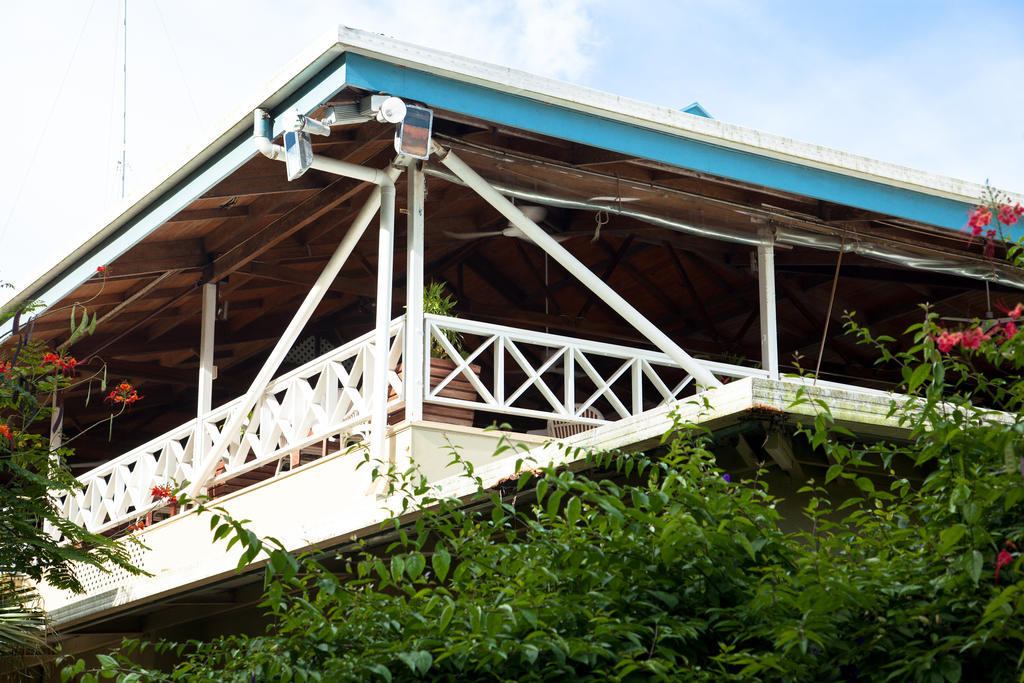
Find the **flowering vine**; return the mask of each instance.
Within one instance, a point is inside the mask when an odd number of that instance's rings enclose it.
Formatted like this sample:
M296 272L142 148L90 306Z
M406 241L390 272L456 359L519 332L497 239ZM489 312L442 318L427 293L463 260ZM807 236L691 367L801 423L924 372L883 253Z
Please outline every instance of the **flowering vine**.
M136 389L129 382L125 381L117 385L107 396L106 400L114 404L120 404L127 407L144 398L138 394Z

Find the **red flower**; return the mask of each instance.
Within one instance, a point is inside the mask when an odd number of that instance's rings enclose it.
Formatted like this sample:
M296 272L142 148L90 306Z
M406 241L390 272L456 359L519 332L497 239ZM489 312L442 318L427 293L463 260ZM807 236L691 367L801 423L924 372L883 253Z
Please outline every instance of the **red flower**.
M106 265L101 265L97 267L96 272L99 273L105 273L106 269Z
M122 382L109 393L106 400L116 404L122 404L128 407L142 398L138 393L136 389L128 382Z
M960 344L967 349L977 349L982 341L986 341L990 339L991 335L984 332L979 326L965 331L961 335Z
M999 206L998 220L1002 223L1008 226L1017 222L1017 215L1014 208L1008 204L1004 204Z
M1012 309L1008 309L998 303L995 305L1009 317L1015 320L1021 318L1022 314L1024 314L1024 304L1019 303Z
M13 443L13 438L10 427L5 424L0 424L0 434L6 438Z
M1024 215L1024 207L1020 203L1016 203L1013 208L1013 211L1016 216Z
M154 485L151 490L151 496L156 499L167 499L169 503L173 504L177 503L177 498L172 495L173 491L171 486L167 485Z
M999 575L1001 568L1011 563L1013 559L1012 554L1004 548L998 555L996 561L995 568L994 583L998 585Z
M1012 321L1007 321L1002 327L1002 331L1004 336L1006 340L1012 339L1018 331L1014 322Z
M933 338L941 352L946 353L952 350L955 346L961 342L962 334L958 332L954 332L952 333L944 330L940 336Z
M44 355L42 362L44 365L49 364L53 365L63 374L69 376L74 374L77 361L73 356L64 356L54 353L48 353Z
M977 236L981 234L982 229L990 223L991 219L991 212L989 208L984 206L977 206L971 213L969 217L968 225L972 230L972 235Z
M12 366L10 361L4 361L0 363L0 375L7 377L11 377L11 370Z

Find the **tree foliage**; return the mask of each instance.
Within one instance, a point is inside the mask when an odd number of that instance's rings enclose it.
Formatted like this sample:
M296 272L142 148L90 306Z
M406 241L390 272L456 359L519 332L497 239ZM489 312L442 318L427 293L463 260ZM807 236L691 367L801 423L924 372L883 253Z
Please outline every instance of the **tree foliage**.
M679 680L1005 680L1019 676L1024 639L1024 588L1016 548L1022 541L1024 485L1018 463L1024 422L973 405L979 390L1015 409L1024 395L1017 339L987 342L971 357L949 358L936 349L930 320L911 329L917 340L911 350L886 357L905 366L906 388L916 398L892 407L910 430L904 441L863 445L835 425L822 402L816 419L799 430L832 464L822 481L808 483L804 531L783 532L776 499L759 479L731 482L717 469L709 436L681 425L660 449L644 454L599 453L588 456L589 470L546 469L521 475L510 492L480 488L469 500L437 499L392 471L394 485L418 497L416 521L390 520L397 539L382 553L365 548L343 552L347 572L331 571L315 555L296 557L217 511L209 513L215 537L229 537L246 548L243 564L262 554L268 558L264 602L272 623L264 635L236 635L200 642L157 644L181 657L171 671L146 670L133 664L135 641L104 659L104 673L145 680L519 680L544 679ZM979 386L972 366L983 358L1010 371ZM911 458L924 477L916 483L893 474L892 464L899 457ZM837 479L848 479L862 495L834 501L830 493Z
M90 674L81 660L67 663L66 676L118 675L124 680L270 681L401 680L662 680L897 681L1021 680L1024 667L1024 581L1019 550L1024 542L1024 378L1024 338L1016 333L1019 305L996 327L981 322L959 331L943 330L926 310L901 352L851 322L850 330L879 349L880 361L902 366L906 399L893 402L890 412L905 428L900 439L868 444L834 423L827 403L800 396L818 415L794 428L828 467L804 487L801 531L784 531L777 500L760 477L731 482L717 466L712 436L681 424L651 453L593 453L583 470L525 467L508 490L479 487L468 499L439 499L410 472L388 472L393 488L408 493L414 515L396 516L385 525L396 538L385 551L360 546L339 552L342 572L318 555L293 556L272 539L261 539L222 511L209 510L212 532L246 548L240 566L261 556L267 559L263 608L271 618L266 633L153 646L177 658L170 670L145 669L134 662L144 643L128 641ZM896 474L899 461L912 463L915 477Z

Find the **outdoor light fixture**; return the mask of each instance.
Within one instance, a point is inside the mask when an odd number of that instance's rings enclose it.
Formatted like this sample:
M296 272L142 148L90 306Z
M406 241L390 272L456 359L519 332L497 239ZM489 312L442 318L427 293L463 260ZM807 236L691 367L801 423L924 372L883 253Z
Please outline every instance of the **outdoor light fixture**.
M326 136L330 135L330 127L321 122L293 110L286 115L283 123L286 129L284 136L285 159L288 180L292 181L302 176L311 166L314 158L310 134L314 134Z
M428 159L431 146L432 120L433 116L432 110L423 107L407 106L403 120L397 125L394 143L396 151L400 154L421 159Z
M407 108L404 102L398 97L383 95L372 95L361 99L360 104L360 112L368 118L373 118L382 123L401 123L406 115Z

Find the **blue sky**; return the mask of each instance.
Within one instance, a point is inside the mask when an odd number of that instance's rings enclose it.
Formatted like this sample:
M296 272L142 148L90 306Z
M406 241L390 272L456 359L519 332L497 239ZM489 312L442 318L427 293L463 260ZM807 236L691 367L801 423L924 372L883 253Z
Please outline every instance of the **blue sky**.
M304 48L339 23L518 68L666 106L682 107L697 99L718 119L937 173L1024 192L1024 39L1024 2L774 2L751 0L632 2L605 0L501 0L467 3L462 0L269 2L265 0L128 0L128 195L167 171L166 164L186 146L208 136L223 119ZM56 0L6 6L0 41L5 104L0 113L8 154L0 169L0 247L4 254L0 278L24 286L99 229L120 197L122 0Z

